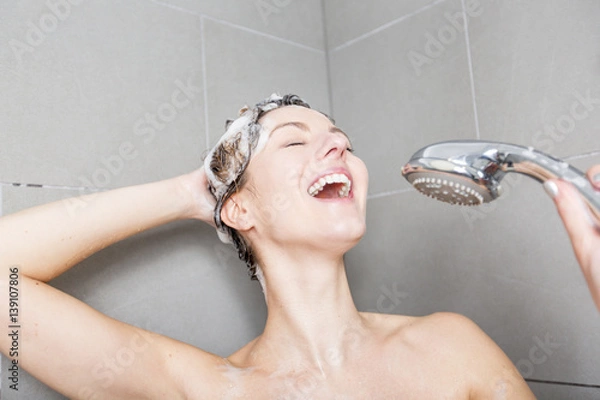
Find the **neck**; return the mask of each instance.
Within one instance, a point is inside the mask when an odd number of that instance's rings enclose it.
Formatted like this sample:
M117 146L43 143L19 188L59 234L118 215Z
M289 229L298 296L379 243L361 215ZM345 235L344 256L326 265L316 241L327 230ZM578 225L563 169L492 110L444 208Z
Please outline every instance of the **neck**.
M340 361L346 344L364 331L364 323L356 308L352 299L342 258L329 258L322 256L309 256L305 254L292 260L278 257L277 264L269 263L265 264L262 280L268 309L268 316L264 332L257 343L258 347L264 347L268 354L284 354L287 361L292 360L305 366L318 368L324 374L323 365L330 365Z

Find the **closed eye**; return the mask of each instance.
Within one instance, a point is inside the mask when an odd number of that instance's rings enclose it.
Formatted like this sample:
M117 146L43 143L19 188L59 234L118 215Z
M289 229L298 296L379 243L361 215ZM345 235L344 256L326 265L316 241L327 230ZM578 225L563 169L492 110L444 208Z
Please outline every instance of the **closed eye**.
M285 146L287 149L287 147L298 146L304 145L304 143L302 142L292 142L294 143L290 143Z

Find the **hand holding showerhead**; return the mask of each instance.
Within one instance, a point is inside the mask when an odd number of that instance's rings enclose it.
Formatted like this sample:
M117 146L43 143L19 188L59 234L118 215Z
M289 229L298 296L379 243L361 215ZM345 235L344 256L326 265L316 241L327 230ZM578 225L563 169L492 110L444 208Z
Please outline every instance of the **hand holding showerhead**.
M453 141L434 144L417 151L403 168L402 172L406 179L413 184L415 188L424 194L439 200L459 205L476 205L493 200L502 194L501 181L506 173L513 172L527 175L543 183L547 191L554 200L571 240L573 248L597 307L600 311L600 178L600 164L590 168L587 179L584 173L564 162L534 149L510 144L476 141Z

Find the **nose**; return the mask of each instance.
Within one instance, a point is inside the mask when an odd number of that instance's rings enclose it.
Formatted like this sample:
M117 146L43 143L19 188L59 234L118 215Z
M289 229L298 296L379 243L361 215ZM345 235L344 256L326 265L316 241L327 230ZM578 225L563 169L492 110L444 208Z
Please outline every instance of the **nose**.
M347 146L347 140L340 135L335 133L330 134L326 135L319 154L319 159L323 159L331 157L340 157L345 155Z

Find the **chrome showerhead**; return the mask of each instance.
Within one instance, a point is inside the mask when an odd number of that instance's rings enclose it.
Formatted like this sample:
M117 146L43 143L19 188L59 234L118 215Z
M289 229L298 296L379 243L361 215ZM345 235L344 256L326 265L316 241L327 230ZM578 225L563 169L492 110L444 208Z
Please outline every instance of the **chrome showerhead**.
M529 147L494 142L462 140L437 143L425 147L416 152L402 170L403 176L420 192L441 201L462 205L477 205L495 200L502 192L501 181L507 172L515 172L530 176L540 182L557 178L571 182L581 193L595 216L600 220L600 192L595 191L583 173L567 163Z

